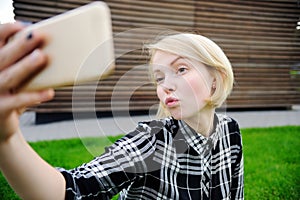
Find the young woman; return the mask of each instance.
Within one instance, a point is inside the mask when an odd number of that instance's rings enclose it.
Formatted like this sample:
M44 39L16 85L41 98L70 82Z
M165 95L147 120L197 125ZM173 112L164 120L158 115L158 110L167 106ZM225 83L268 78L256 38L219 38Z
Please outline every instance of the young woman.
M7 43L8 38L23 28L20 23L3 25L0 28L0 168L14 190L24 199L108 199L120 192L120 199L215 199L243 199L243 160L241 136L237 122L229 117L215 112L216 107L220 107L232 90L233 82L233 73L230 63L224 53L214 42L200 35L183 33L166 36L161 38L156 42L147 46L150 52L150 72L156 85L158 97L160 101L159 119L145 122L140 122L135 129L106 149L105 153L91 161L71 170L52 167L40 158L31 148L24 139L18 124L18 117L26 107L52 99L55 93L51 89L37 92L18 92L18 88L34 74L43 69L47 61L47 56L38 48L45 38L42 34L35 32L12 43Z

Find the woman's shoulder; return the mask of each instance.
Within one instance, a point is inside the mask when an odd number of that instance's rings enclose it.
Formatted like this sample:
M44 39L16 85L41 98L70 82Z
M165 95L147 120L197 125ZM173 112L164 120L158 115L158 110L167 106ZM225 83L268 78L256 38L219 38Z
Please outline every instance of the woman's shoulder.
M219 124L224 126L228 126L230 130L239 130L239 125L237 120L226 114L220 113L218 113L216 114L219 122L218 122Z
M140 148L144 146L150 146L155 147L158 141L160 143L164 143L169 140L167 139L171 137L172 137L172 131L170 131L176 122L171 118L166 118L164 119L157 119L145 121L141 121L139 122L134 130L126 134L121 138L115 142L113 146L118 146L118 147L127 146L130 144L129 146L136 146Z
M219 127L218 127L220 131L221 132L225 135L223 136L230 138L231 144L236 144L239 146L243 145L242 144L242 138L238 122L233 118L225 114L217 114L219 122Z
M160 133L164 133L169 132L171 133L175 131L175 129L178 129L178 121L173 119L172 117L166 117L168 118L156 119L146 121L142 121L138 123L136 130L137 130L140 132L144 132L153 136L154 135L156 135Z
M145 121L140 121L137 125L135 129L133 131L126 135L126 137L129 137L142 138L142 140L147 140L152 142L150 143L156 143L160 141L164 143L171 140L171 139L177 132L179 128L178 123L179 122L171 117L166 118L149 120Z

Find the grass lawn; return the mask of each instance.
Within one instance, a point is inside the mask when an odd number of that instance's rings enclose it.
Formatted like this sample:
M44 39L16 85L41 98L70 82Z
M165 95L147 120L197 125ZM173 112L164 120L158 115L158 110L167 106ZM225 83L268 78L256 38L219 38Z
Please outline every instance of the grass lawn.
M257 200L282 199L289 200L300 199L300 126L285 126L287 127L260 128L242 129L245 163L245 199ZM86 150L80 139L69 139L67 140L50 141L42 142L30 143L32 146L43 158L54 166L59 166L67 168L71 168L88 161L93 158L90 152ZM103 152L103 148L108 145L113 141L120 137L110 137L109 140L105 139L99 140L94 138L84 139L84 144L94 147L93 152ZM10 188L0 173L0 200L10 200L19 199Z

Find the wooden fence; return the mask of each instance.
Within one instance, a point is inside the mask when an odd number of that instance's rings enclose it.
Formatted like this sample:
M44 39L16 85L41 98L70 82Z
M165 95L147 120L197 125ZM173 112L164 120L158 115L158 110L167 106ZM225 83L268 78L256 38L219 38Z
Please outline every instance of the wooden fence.
M300 17L300 2L295 0L263 0L259 1L253 0L232 0L228 1L218 0L159 0L155 1L145 0L106 0L111 10L116 54L116 71L112 76L105 80L99 82L77 86L74 93L73 88L65 88L57 90L55 99L32 109L39 113L52 113L85 112L98 111L102 112L111 111L147 111L155 106L158 102L154 86L150 83L147 70L142 65L146 63L147 57L142 50L142 44L150 39L159 31L193 31L208 37L220 45L228 56L233 66L236 81L234 89L226 104L226 108L241 108L245 109L262 108L288 108L295 104L300 104L300 80L299 76L300 56L300 31L295 29ZM86 0L14 0L16 19L26 21L36 22L88 3L92 1Z

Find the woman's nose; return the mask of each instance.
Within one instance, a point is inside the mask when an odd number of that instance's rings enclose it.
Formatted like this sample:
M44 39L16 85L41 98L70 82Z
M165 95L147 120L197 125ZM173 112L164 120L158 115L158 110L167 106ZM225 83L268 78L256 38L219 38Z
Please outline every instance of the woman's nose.
M162 85L161 83L161 85L166 93L174 92L176 89L176 83L171 82L173 81L168 81L167 78Z

